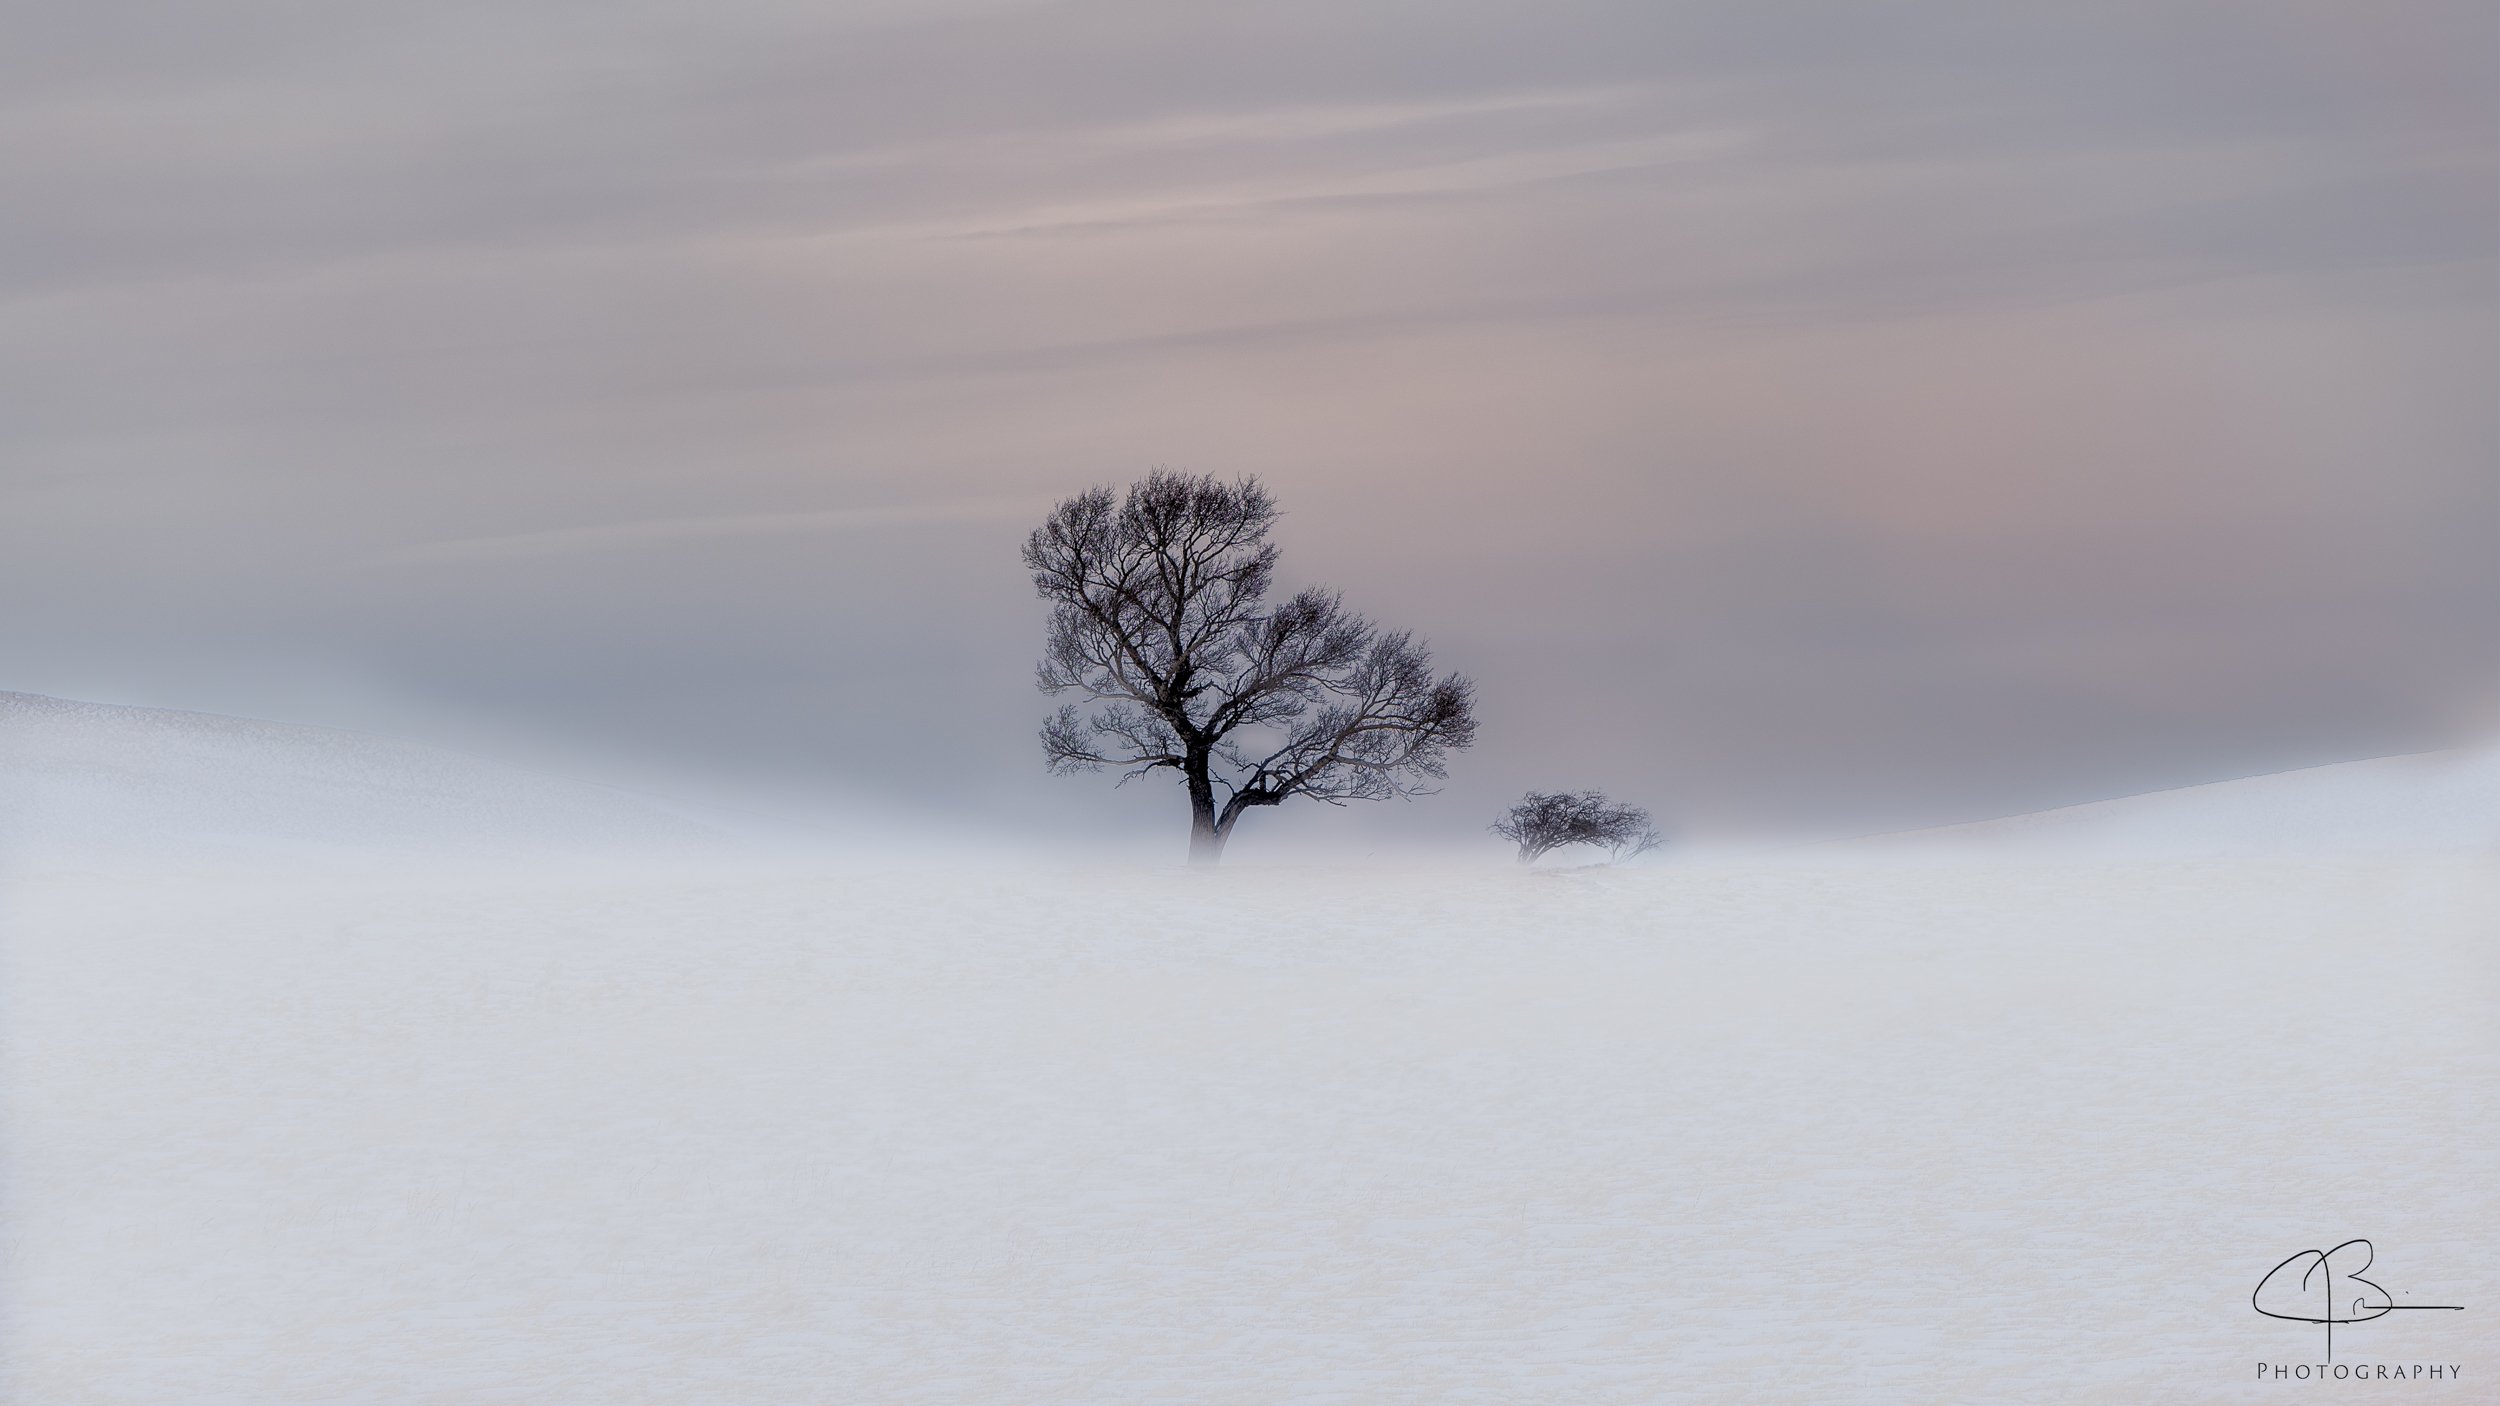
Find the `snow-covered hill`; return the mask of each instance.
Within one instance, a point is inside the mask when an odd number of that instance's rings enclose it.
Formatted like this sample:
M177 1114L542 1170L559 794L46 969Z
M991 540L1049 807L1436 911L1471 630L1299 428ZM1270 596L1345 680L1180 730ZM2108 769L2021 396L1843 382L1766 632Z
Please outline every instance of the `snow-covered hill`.
M408 742L323 728L184 711L92 703L0 690L0 845L58 853L131 850L213 857L287 849L371 854L602 851L837 834L820 816L803 826L530 772ZM1887 837L1991 850L2202 854L2301 851L2500 850L2500 745L2477 750L2362 760L2140 795ZM844 833L854 849L868 837Z
M2500 1300L2500 1019L2500 870L2444 842L2486 832L2489 769L2378 761L2082 808L2116 833L2340 844L2377 853L2034 860L2016 837L2095 833L2060 814L1972 828L1974 846L1839 848L1556 874L1505 863L1241 869L897 862L851 846L639 862L688 823L651 803L368 737L21 696L0 697L0 784L15 824L104 846L0 886L0 1398L27 1406L677 1402L718 1403L1776 1403L2245 1401L2254 1364L2320 1362L2322 1334L2250 1310L2249 1293L2286 1256L2368 1234L2387 1290L2415 1303ZM2408 1385L2408 1398L2465 1401L2494 1369L2477 1307L2338 1329L2336 1358L2478 1373ZM628 854L627 864L541 864L547 844ZM215 864L162 865L162 844L203 846ZM528 862L472 863L493 840Z
M1910 837L1989 847L2011 846L2096 852L2197 854L2340 851L2372 852L2449 850L2500 851L2500 747L2354 761L2158 792L1919 832Z
M288 850L381 853L506 853L515 850L596 850L699 842L720 835L720 824L693 811L623 791L542 776L415 744L328 729L181 711L80 702L26 693L0 692L0 841L48 852L141 851L210 857Z

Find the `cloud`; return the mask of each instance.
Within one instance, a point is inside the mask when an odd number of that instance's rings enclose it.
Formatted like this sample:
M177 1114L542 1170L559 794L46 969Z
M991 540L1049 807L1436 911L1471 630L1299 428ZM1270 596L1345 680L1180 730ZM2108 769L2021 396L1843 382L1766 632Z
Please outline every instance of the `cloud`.
M889 232L909 237L974 238L1136 228L1193 220L1230 219L1293 208L1481 193L1610 173L1653 171L1661 167L1729 157L1743 148L1742 135L1706 131L1656 134L1337 177L1159 189L1150 196L1026 210L931 226L902 226Z
M485 561L622 550L701 539L856 532L879 527L1039 517L1048 510L1048 501L1035 499L981 499L814 511L678 517L560 527L526 532L428 541L391 549L370 558L373 563L395 565Z
M419 7L34 0L0 49L0 300L0 595L15 686L129 677L128 695L181 706L211 670L217 706L289 714L237 691L320 667L568 728L628 697L671 701L636 740L656 748L723 748L968 795L1025 784L1033 620L1013 544L1052 497L1154 465L1267 474L1287 505L1287 573L1344 585L1367 611L1428 631L1500 715L1450 794L1596 784L1673 802L1681 817L1943 820L2374 750L2414 750L2493 679L2491 517L2495 77L2482 5L2420 0L2378 8L2121 0L2085 6L1515 0L789 4L460 0ZM947 678L897 691L857 660Z

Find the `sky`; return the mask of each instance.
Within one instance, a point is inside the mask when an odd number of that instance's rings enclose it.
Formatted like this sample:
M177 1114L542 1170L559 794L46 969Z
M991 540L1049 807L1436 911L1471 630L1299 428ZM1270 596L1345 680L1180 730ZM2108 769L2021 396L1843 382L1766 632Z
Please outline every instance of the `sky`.
M1008 828L1180 831L1178 793L1042 775L1031 672L1043 628L1016 547L1057 497L1162 467L1264 478L1282 502L1283 583L1324 582L1478 680L1482 732L1440 796L1363 815L1257 816L1241 832L1470 836L1523 789L1603 786L1697 835L1943 822L2347 758L2441 747L2500 728L2500 19L2483 3L1992 3L1134 3L450 0L423 6L19 0L0 67L0 687L652 760Z

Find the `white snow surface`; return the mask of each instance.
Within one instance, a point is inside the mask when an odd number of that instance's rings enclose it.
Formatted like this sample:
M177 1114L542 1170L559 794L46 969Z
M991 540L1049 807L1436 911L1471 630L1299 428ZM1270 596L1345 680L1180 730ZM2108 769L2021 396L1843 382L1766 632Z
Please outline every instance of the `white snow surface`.
M1216 870L686 853L677 861L595 862L578 811L480 806L522 782L472 771L412 804L398 753L306 772L304 740L124 712L26 721L15 702L3 785L44 784L0 912L0 1400L33 1404L1086 1402L2149 1402L2361 1395L2355 1383L2260 1380L2258 1363L2322 1364L2323 1333L2252 1311L2258 1279L2292 1253L2366 1235L2397 1303L2466 1305L2338 1328L2338 1364L2461 1370L2367 1393L2456 1402L2500 1400L2500 871L2468 848L2377 843L2193 856L1899 847L1551 874L1486 864ZM261 819L249 843L221 843L211 821L230 793ZM515 827L568 845L512 849Z

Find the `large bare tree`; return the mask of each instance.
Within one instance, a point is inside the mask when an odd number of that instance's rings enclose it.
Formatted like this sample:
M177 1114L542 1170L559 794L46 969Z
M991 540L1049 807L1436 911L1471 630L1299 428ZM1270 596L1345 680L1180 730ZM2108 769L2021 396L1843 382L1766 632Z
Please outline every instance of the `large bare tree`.
M1268 539L1279 510L1260 482L1156 471L1120 495L1101 487L1061 502L1025 544L1023 559L1053 614L1037 681L1044 693L1080 693L1088 702L1063 704L1041 729L1045 757L1054 774L1119 767L1125 781L1168 767L1185 788L1191 805L1191 861L1215 862L1244 812L1300 796L1331 804L1429 794L1428 782L1445 776L1445 756L1473 741L1472 684L1457 674L1434 676L1428 650L1407 631L1386 631L1345 607L1336 592L1313 588L1269 604L1278 547Z

